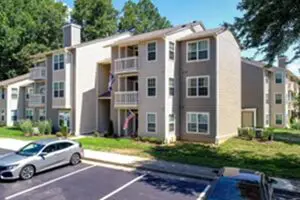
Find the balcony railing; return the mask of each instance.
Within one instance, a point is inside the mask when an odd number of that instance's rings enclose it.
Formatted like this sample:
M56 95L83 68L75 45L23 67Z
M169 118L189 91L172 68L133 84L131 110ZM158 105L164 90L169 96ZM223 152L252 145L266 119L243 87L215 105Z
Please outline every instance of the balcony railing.
M46 67L35 67L31 69L30 74L30 78L33 80L45 80L46 78L46 71L47 73Z
M115 74L128 73L134 73L138 71L139 64L138 63L138 57L125 57L127 58L123 58L117 59L115 61Z
M115 107L137 107L138 105L138 91L126 91L122 92L115 92Z
M45 106L46 99L44 94L30 94L29 97L28 106L31 107L41 107Z

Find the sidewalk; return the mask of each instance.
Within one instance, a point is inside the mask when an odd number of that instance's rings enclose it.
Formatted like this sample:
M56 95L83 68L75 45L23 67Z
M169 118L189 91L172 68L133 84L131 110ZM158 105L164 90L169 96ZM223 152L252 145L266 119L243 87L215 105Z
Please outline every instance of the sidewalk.
M103 163L134 168L152 171L166 173L181 176L200 179L208 180L212 180L216 178L216 174L214 172L214 168L203 167L191 165L177 163L140 157L135 156L123 155L115 153L96 151L85 149L84 153L85 155L84 159L87 160ZM294 192L300 192L300 181L277 178L274 178L277 180L277 184L273 185L275 189ZM0 138L0 148L14 151L29 143L31 141L23 141L12 139L4 139Z

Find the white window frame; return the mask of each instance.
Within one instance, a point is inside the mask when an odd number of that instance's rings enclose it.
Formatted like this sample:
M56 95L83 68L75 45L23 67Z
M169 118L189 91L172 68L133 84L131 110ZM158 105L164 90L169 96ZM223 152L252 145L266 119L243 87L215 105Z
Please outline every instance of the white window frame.
M34 118L34 110L31 108L26 108L25 111L25 118L27 119L33 120ZM28 115L29 112L32 114L31 116L33 118L31 119L27 116L30 116Z
M60 115L63 114L65 118L66 113L67 114L69 115L69 127L68 128L69 132L71 132L72 124L71 112L66 110L60 110L58 113L58 125L60 128Z
M27 102L30 99L30 94L33 94L34 93L34 88L33 87L29 87L26 89L26 98L25 98ZM28 95L28 96L27 96ZM28 97L28 98L27 98Z
M265 116L265 123L268 127L270 124L270 116L271 115L267 114Z
M275 116L275 125L283 125L284 121L283 115L284 116L282 113L276 113ZM281 124L277 124L277 116L281 116L281 119L282 123Z
M53 71L60 71L65 70L66 61L65 57L66 59L66 57L65 53L56 53L58 54L53 54L52 61L52 67ZM64 57L63 69L57 68L59 69L55 69L55 56L58 56L58 59L60 59L60 55L63 55Z
M176 43L172 41L169 41L168 45L170 46L168 46L169 52L168 50L169 54L169 60L174 61L175 61L176 57L175 52L176 47ZM172 52L174 56L172 60L170 57L170 54L171 56L170 52ZM172 45L173 43L174 49L169 48L171 47L171 43Z
M5 89L4 88L0 88L0 98L1 100L5 100L5 95L6 97L5 93Z
M156 98L157 96L158 91L157 88L157 84L158 86L157 81L157 77L147 77L146 80L146 94L147 98ZM150 79L155 79L155 96L149 96L148 89L149 88L148 85L148 80Z
M146 112L146 129L145 129L147 133L151 133L156 134L157 132L157 113L155 112ZM155 131L154 132L150 132L148 129L148 115L155 115Z
M40 108L39 111L39 119L41 122L41 117L44 117L44 120L46 120L46 109L44 108Z
M275 74L274 80L275 84L283 84L284 82L284 76L283 72L279 71L276 71ZM281 74L281 83L276 83L276 78L277 74Z
M168 85L169 97L174 97L175 96L175 78L173 77L169 77L168 81ZM170 93L170 89L173 89L174 93L174 94L172 94ZM170 78L171 79L173 80L173 87L171 84Z
M277 105L282 105L283 103L283 97L282 93L274 93L274 104ZM281 95L281 103L280 104L276 103L276 95Z
M196 40L187 42L186 45L186 62L189 63L198 62L202 62L210 60L210 39L203 39L199 40ZM198 47L198 43L202 41L207 41L207 58L203 59L199 59L198 53L199 53ZM190 51L189 50L189 44L193 44L191 43L196 43L196 58L198 59L194 60L189 60L189 57L188 56Z
M168 130L170 132L175 132L176 127L175 126L176 122L175 124L176 121L176 117L174 113L170 113L168 116L168 125L169 123ZM170 130L170 125L173 124L174 128L174 130ZM173 115L174 116L173 121L169 120L172 118L169 116Z
M15 109L10 111L11 113L11 121L13 122L17 122L18 120L18 110ZM16 120L13 120L13 116L16 116ZM13 115L14 112L15 115Z
M18 99L19 95L18 92L19 94L19 89L17 88L11 88L11 99L13 100ZM13 99L13 95L16 95L15 99L14 97Z
M150 62L156 62L157 60L158 53L157 52L157 41L155 40L153 41L148 41L146 44L146 53L147 61ZM149 53L148 49L148 45L152 43L155 43L155 60L149 60L148 53Z
M189 134L196 134L209 135L210 133L210 113L208 112L186 112L186 132ZM207 132L199 132L198 117L199 114L203 115L207 115ZM189 131L188 126L189 120L188 122L189 117L188 116L193 114L197 115L197 130L198 131L194 132Z
M186 77L186 98L209 98L210 96L210 76L208 75L204 75L200 76L190 76ZM198 80L200 78L207 78L207 84L208 92L206 96L199 96L198 85L199 87ZM188 81L191 79L197 79L197 96L190 96L188 93L188 87L189 89Z
M5 115L6 117L5 109L1 109L0 117L0 121L3 122L5 121ZM3 116L3 121L2 119Z
M53 86L52 91L53 89L52 93L52 97L56 99L60 99L65 98L66 94L65 92L66 90L66 86L64 81L55 81L54 83L53 81ZM64 85L63 89L64 93L64 95L62 98L60 95L60 91L61 91L63 90L59 88L58 91L58 97L55 97L55 84L58 84L60 87L60 83L63 83Z

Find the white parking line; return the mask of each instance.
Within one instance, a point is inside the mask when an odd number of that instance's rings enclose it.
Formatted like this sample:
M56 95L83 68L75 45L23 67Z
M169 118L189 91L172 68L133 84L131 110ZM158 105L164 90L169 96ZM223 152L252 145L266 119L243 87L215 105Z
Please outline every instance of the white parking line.
M70 173L55 179L49 181L42 184L38 185L26 190L22 191L18 193L16 193L13 195L6 197L5 200L9 200L17 197L24 194L32 191L43 187L60 180L71 176L81 172L85 171L94 167L96 166L94 165L90 166L89 166Z
M129 182L117 189L112 192L104 197L103 197L99 200L105 200L109 198L115 194L119 192L127 187L143 178L143 177L147 175L148 174L143 174L145 175L142 175L136 178Z

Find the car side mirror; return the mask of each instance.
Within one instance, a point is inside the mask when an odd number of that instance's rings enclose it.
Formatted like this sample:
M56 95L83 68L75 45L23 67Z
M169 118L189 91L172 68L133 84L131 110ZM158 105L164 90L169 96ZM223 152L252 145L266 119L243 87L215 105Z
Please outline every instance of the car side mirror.
M49 153L45 152L41 152L40 155L42 157L44 157Z

